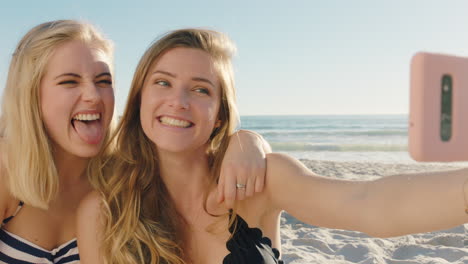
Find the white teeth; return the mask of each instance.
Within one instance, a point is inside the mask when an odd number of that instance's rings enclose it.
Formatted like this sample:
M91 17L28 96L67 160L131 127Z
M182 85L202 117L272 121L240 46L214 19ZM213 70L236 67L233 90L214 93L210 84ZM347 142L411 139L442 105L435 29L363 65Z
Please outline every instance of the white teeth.
M86 121L90 121L99 120L100 118L100 114L78 114L73 117L73 120Z
M166 125L178 127L186 128L190 126L191 124L190 122L182 120L170 118L171 117L161 117L160 119L161 123L165 124Z

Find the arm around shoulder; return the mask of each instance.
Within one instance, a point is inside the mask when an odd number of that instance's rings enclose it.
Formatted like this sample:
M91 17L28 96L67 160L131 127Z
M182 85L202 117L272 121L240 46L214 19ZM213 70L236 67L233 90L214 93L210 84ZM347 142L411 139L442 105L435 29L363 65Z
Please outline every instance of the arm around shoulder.
M103 263L102 259L102 255L100 251L102 240L103 225L101 216L102 212L101 206L102 202L102 196L97 191L93 191L82 200L78 209L77 216L77 239L81 263L86 264Z
M244 130L239 130L230 137L229 144L222 162L218 186L218 203L224 201L227 207L233 207L235 199L242 200L248 197L253 196L255 192L263 192L265 172L265 155L271 152L271 148L261 135L252 131ZM235 184L243 184L245 188L245 192L238 192Z

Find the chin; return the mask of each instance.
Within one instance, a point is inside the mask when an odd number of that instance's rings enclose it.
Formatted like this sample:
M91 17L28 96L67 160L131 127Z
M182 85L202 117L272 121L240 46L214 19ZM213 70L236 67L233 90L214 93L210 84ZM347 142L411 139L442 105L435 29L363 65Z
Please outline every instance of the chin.
M176 153L182 153L187 151L189 150L185 147L171 146L158 146L158 150L163 151L161 152Z
M75 150L73 154L78 157L87 159L95 157L98 155L101 149L101 144L98 144L98 145L91 147L83 147Z
M170 143L166 141L156 145L159 151L171 153L185 153L194 151L196 152L202 149L203 149L203 154L206 150L207 146L207 144L193 144L193 142L188 143L184 142L176 142Z

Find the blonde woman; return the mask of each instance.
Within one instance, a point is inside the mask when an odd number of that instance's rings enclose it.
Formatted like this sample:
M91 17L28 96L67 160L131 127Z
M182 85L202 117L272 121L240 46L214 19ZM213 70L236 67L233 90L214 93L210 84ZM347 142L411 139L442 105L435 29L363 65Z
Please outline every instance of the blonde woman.
M101 179L101 192L93 192L83 200L78 213L78 242L84 263L201 263L205 264L234 263L280 263L280 216L283 209L306 223L325 227L358 230L374 236L387 237L446 228L468 222L464 201L468 195L468 169L426 174L396 175L373 181L347 181L321 177L311 172L296 160L281 154L268 154L264 192L237 203L233 211L214 202L220 162L226 149L226 145L236 126L237 116L231 58L233 46L224 34L208 30L184 29L169 33L150 46L139 62L132 84L126 108L118 131L116 156L108 161L108 177L96 176Z
M46 22L33 28L24 36L13 53L3 97L0 133L0 263L79 263L75 226L76 210L81 199L93 189L87 175L88 163L99 154L108 137L114 106L112 55L112 44L90 24L69 20ZM238 138L253 155L241 153L237 139L233 141L232 156L228 160L226 167L241 167L234 173L225 175L225 189L219 199L241 199L247 193L238 191L233 183L242 171L253 171L244 179L257 185L259 191L262 187L263 144L257 135L241 132Z

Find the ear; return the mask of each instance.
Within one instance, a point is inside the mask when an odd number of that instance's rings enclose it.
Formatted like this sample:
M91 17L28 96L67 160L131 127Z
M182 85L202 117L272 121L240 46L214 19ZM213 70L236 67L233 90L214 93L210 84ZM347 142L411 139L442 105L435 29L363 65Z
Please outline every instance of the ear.
M210 136L210 140L212 140L216 134L217 134L219 129L221 125L221 121L219 118L215 123L213 130Z

